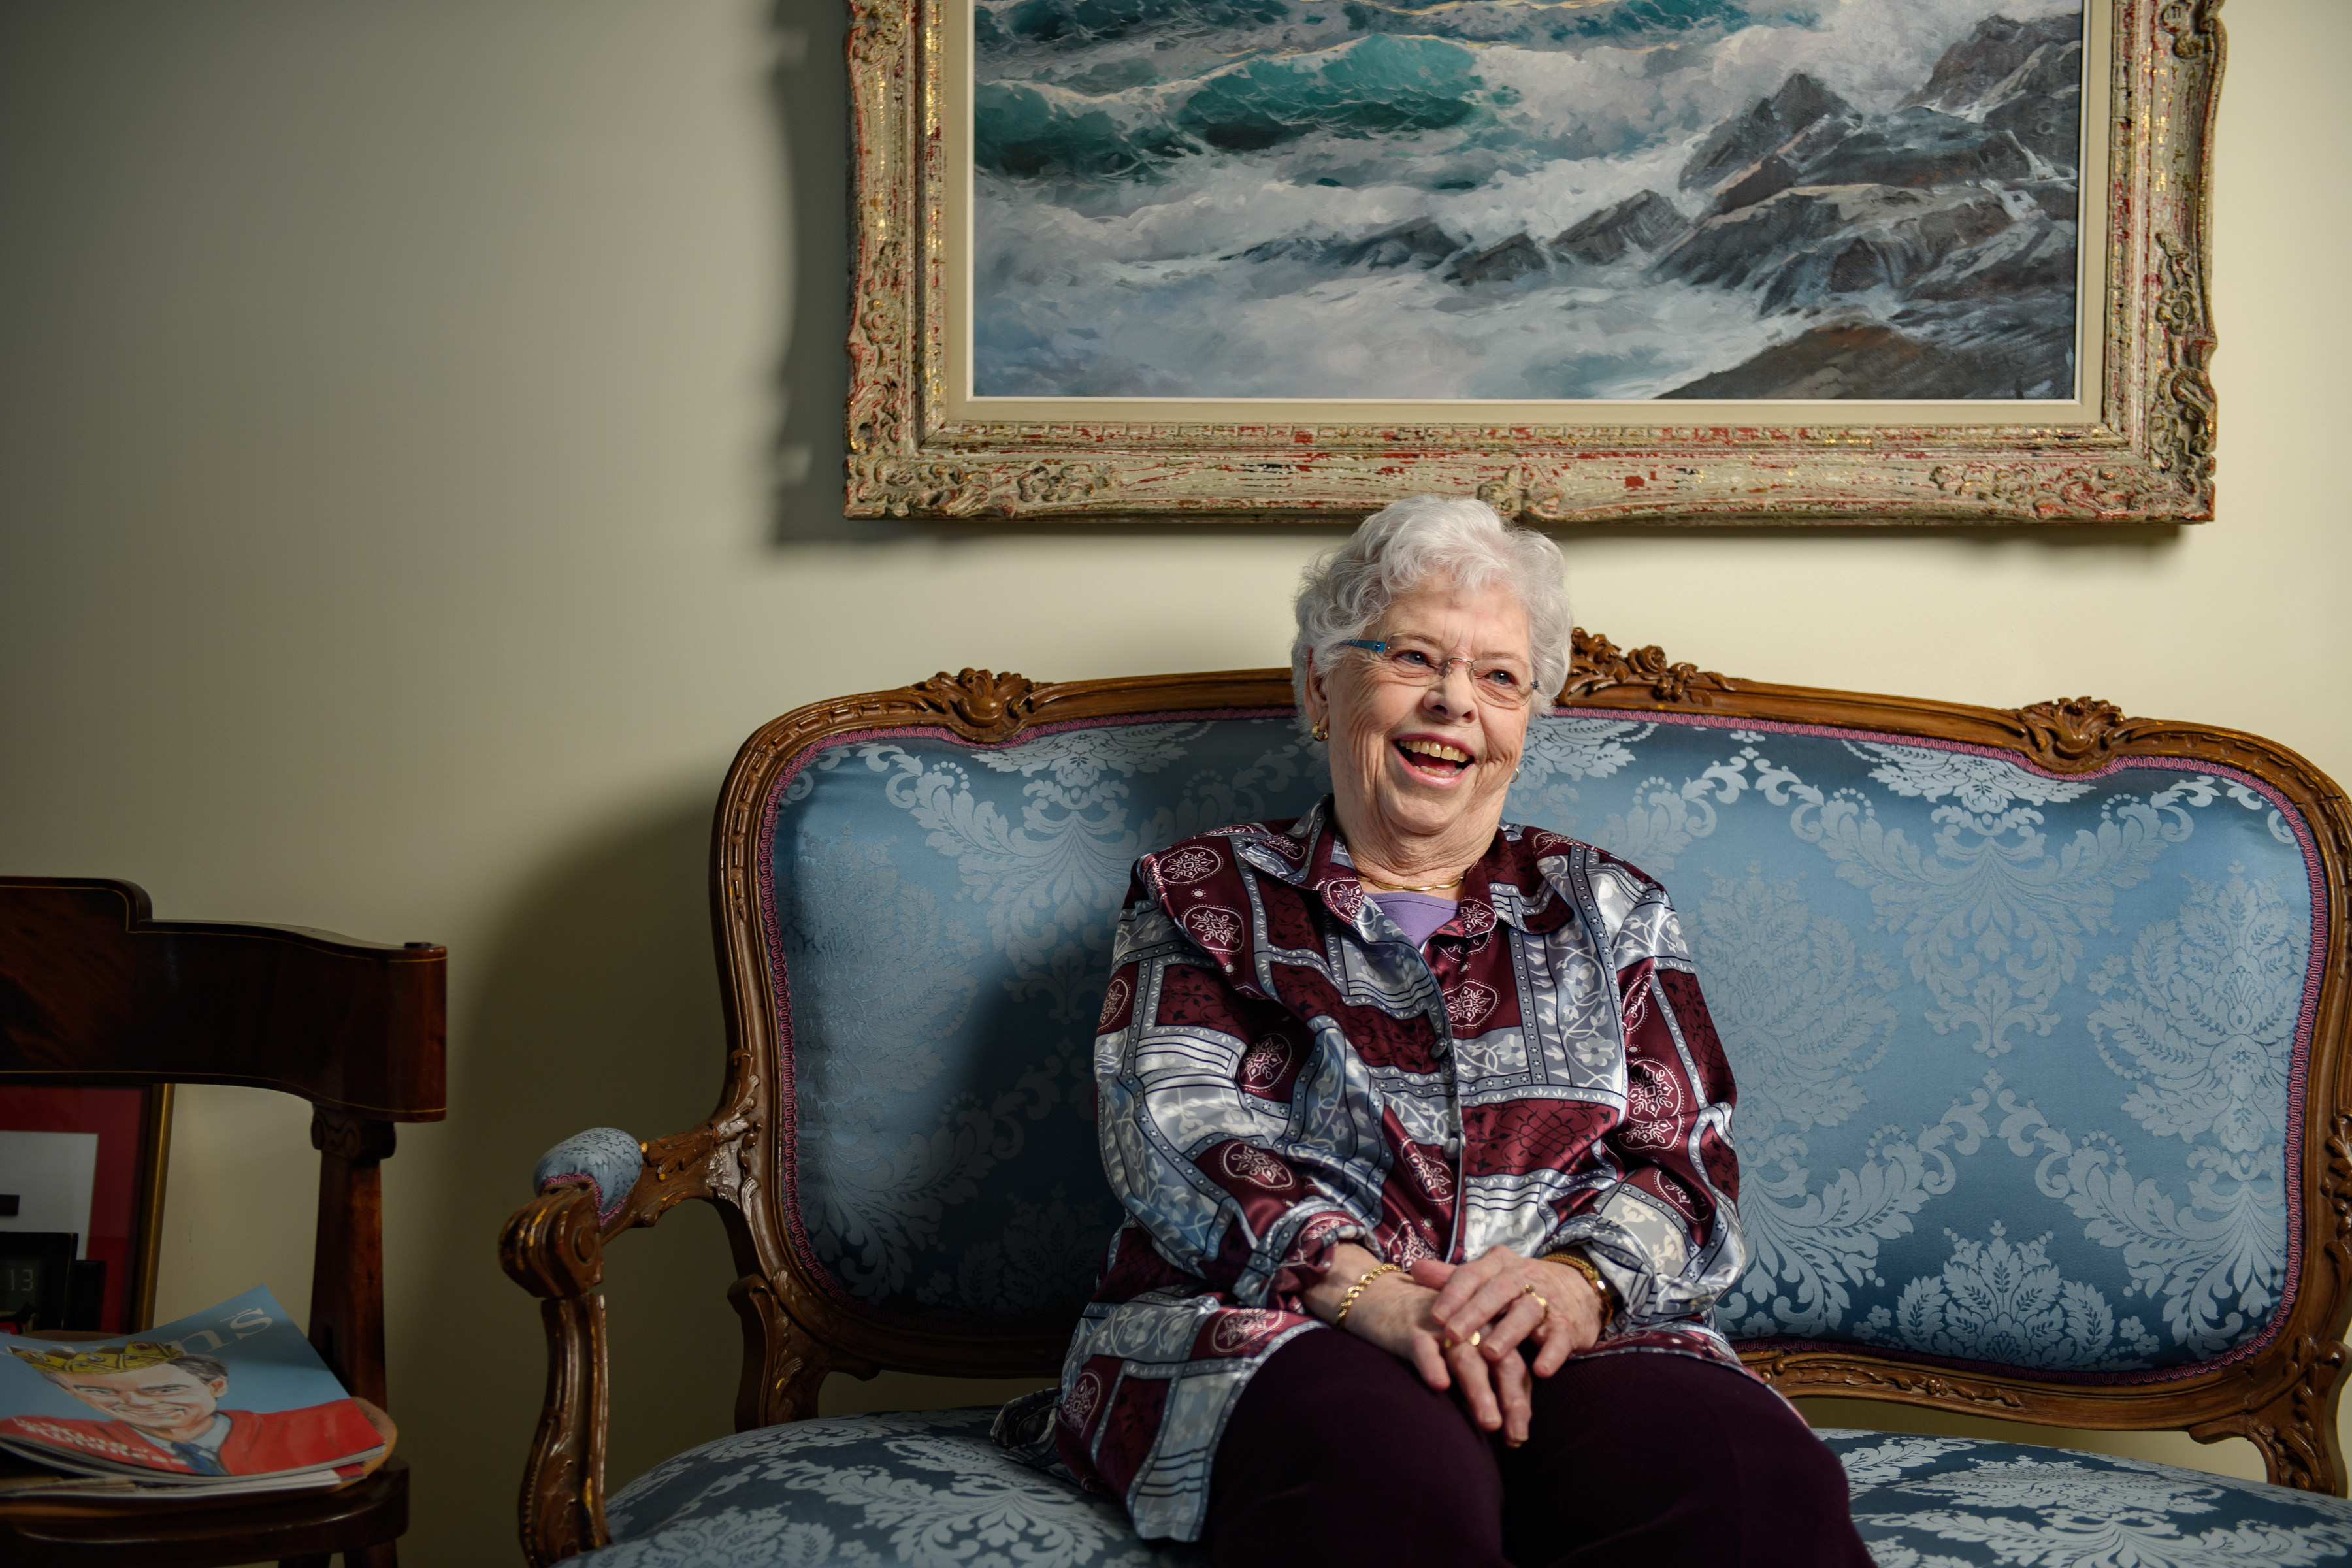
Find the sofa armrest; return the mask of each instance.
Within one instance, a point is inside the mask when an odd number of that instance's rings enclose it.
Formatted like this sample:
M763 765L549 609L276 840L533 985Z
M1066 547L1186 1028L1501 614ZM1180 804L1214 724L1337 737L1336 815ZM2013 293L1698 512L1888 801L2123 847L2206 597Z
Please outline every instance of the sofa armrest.
M602 1285L604 1247L626 1229L651 1225L688 1198L712 1201L732 1215L741 1145L751 1125L742 1116L722 1114L686 1132L644 1144L619 1128L594 1128L557 1143L533 1169L534 1198L510 1215L502 1229L499 1258L509 1277L541 1300L549 1349L549 1378L520 1501L521 1540L528 1562L540 1568L609 1542L604 1507L609 1364ZM747 1360L746 1388L756 1392L776 1381L774 1398L739 1397L739 1426L814 1414L814 1388L839 1360L814 1345L803 1345L777 1311L765 1281L756 1275L738 1282L736 1306L758 1348ZM767 1367L769 1341L789 1342L803 1353L790 1359L796 1374L780 1382L751 1371ZM871 1368L849 1362L849 1370L871 1376Z
M501 1262L511 1278L542 1300L541 1310L549 1346L548 1383L520 1496L521 1534L527 1561L541 1568L607 1542L603 1493L608 1396L604 1302L593 1289L603 1279L603 1239L592 1185L575 1181L555 1186L509 1216L500 1238Z
M610 1221L626 1203L646 1163L644 1146L624 1130L599 1126L563 1140L541 1156L532 1173L532 1190L542 1196L560 1184L583 1182L594 1192L596 1215L600 1224Z
M549 1345L549 1379L520 1498L520 1532L527 1561L541 1568L608 1542L604 1505L605 1445L609 1402L604 1302L594 1289L603 1282L605 1226L625 1208L645 1164L638 1144L625 1133L605 1127L564 1141L540 1161L532 1180L538 1195L508 1218L500 1237L500 1261L511 1279L541 1300L541 1317Z

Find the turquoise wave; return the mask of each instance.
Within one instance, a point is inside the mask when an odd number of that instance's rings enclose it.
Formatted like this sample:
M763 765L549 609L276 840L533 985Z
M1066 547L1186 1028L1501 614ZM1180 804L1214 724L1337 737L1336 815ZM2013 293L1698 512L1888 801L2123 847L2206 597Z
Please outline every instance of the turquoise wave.
M1157 163L1212 150L1231 153L1260 151L1319 132L1347 137L1444 129L1462 124L1483 111L1483 86L1472 50L1438 39L1375 34L1332 49L1308 55L1260 57L1181 83L1091 97L1052 87L1003 81L980 84L974 102L975 163L981 168L1013 176L1129 177L1148 175Z
M1120 178L1146 174L1156 162L1182 156L1197 147L1166 121L1128 124L1078 95L1016 83L983 83L976 89L974 110L974 161L976 168L1021 178L1049 176Z

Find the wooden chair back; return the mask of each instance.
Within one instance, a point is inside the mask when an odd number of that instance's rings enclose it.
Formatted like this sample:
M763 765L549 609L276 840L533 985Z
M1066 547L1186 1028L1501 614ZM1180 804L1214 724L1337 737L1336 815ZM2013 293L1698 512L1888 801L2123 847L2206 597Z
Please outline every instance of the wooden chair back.
M351 1394L387 1407L383 1299L380 1163L394 1152L396 1123L437 1121L446 1116L446 948L423 942L390 946L291 926L153 920L147 894L131 882L102 879L0 878L0 1083L142 1087L199 1082L268 1088L309 1100L320 1177L308 1337ZM348 1547L376 1568L391 1563L389 1539L405 1526L406 1466L397 1455L375 1474L331 1496L161 1511L0 1504L0 1554L18 1563L235 1563L273 1554L301 1562Z

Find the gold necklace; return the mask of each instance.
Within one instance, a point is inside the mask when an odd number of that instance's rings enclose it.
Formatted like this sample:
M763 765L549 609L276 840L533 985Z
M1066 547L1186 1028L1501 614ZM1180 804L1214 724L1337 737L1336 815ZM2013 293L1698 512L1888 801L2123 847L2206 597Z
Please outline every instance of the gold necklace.
M1358 869L1359 879L1378 890L1394 892L1434 893L1462 885L1466 873L1446 881L1428 884L1396 884L1383 881Z

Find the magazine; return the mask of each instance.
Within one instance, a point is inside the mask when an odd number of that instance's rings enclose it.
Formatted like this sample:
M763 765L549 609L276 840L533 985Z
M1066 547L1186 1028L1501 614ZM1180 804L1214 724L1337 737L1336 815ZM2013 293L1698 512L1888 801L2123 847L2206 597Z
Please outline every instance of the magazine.
M131 1335L69 1339L35 1335L0 1337L0 1449L72 1479L12 1467L0 1479L0 1495L90 1495L197 1489L208 1495L335 1485L370 1471L388 1454L394 1433L381 1410L350 1397L268 1289L256 1288L202 1313Z

